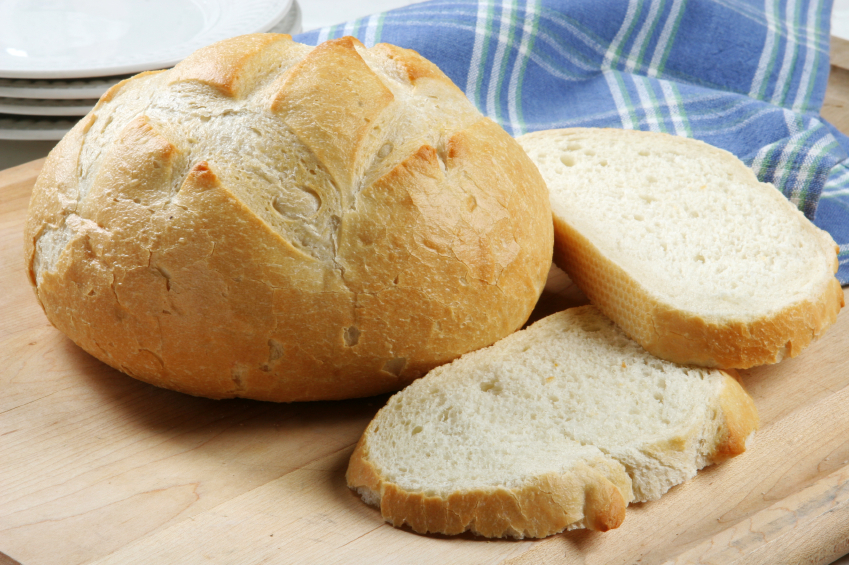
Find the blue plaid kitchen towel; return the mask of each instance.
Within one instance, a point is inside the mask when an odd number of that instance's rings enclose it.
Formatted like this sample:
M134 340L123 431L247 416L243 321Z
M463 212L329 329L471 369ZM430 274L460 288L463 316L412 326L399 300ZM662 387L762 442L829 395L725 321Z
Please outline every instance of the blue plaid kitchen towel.
M658 131L696 138L734 153L753 169L760 179L774 184L817 225L831 233L840 246L840 283L849 285L849 139L819 116L829 73L830 0L470 0L451 2L433 0L304 34L296 39L309 44L352 34L369 47L382 41L413 49L439 65L481 111L514 135L542 129L584 126L611 127Z

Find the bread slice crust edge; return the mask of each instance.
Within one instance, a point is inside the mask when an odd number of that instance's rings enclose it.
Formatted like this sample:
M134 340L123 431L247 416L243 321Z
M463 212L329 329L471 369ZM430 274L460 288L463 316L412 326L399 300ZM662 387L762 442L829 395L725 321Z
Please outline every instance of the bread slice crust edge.
M812 286L806 298L783 304L769 314L753 320L723 320L675 308L660 295L638 282L639 275L622 268L594 245L594 235L566 222L557 213L558 206L553 202L555 221L555 261L600 309L646 349L657 356L678 363L730 369L744 369L759 365L775 363L798 354L834 323L844 301L839 282L833 275L838 267L835 243L829 234L804 220L826 262L820 273L811 278ZM671 139L682 150L700 153L722 162L729 175L742 182L760 184L751 169L729 152L695 139L678 137L663 133L605 128L567 128L533 132L516 138L530 155L538 148L547 153L557 137L579 138L589 135L615 136L619 141L647 146L658 145L668 146ZM768 195L788 210L801 215L773 186ZM594 268L592 272L583 272L588 265ZM545 167L532 156L542 171Z
M497 366L500 360L561 338L558 329L591 333L605 330L592 322L601 321L625 340L625 336L593 306L588 305L550 316L485 350L474 352L436 371L411 388L393 397L369 424L351 456L346 478L348 484L365 502L379 508L384 519L395 526L407 526L419 533L457 534L468 531L489 537L543 537L566 529L585 528L604 531L621 525L626 503L656 500L672 487L694 477L699 469L742 453L759 424L756 407L733 370L714 370L701 404L660 433L637 442L602 439L600 444L584 433L564 432L585 447L597 447L596 453L573 462L569 467L549 467L507 478L460 484L429 480L410 469L411 463L388 443L398 427L416 434L428 426L428 417L418 413L414 406L443 405L440 399L450 393L453 399L466 399L465 391L480 389L492 375L498 375L511 399L519 389L508 384L511 369ZM522 424L559 430L556 423L534 418ZM394 477L400 463L402 475L412 474L420 477L412 482ZM547 359L556 366L570 367L568 357ZM607 370L618 373L620 362L606 358ZM632 342L630 347L649 360L654 359ZM464 436L464 442L473 452L478 442ZM477 420L486 420L488 416L470 409ZM530 370L535 376L546 370L542 365ZM448 428L454 429L466 420L459 419ZM483 366L484 381L474 370ZM464 456L459 455L456 465L463 465ZM537 386L547 387L549 379Z
M365 502L378 507L384 520L396 527L407 526L419 534L436 533L454 535L467 531L487 537L541 538L567 530L585 528L602 532L617 528L624 522L627 506L630 502L656 500L668 490L669 486L660 492L648 492L636 497L631 479L615 459L600 458L588 464L578 464L572 472L560 475L552 473L530 479L517 489L479 489L453 493L446 497L430 496L420 492L411 492L384 478L369 458L368 437L375 418L362 435L351 456L346 476L348 486L359 494ZM745 391L736 370L725 371L721 390L716 398L716 417L705 425L716 430L707 450L696 463L697 470L744 453L748 443L759 426L759 420L753 400Z
M748 441L759 427L759 419L753 399L744 389L741 383L740 375L734 370L726 370L723 385L719 398L719 408L723 418L719 430L715 447L708 459L708 464L717 463L729 458L742 454L747 448Z
M531 478L517 488L476 489L452 493L444 497L409 491L383 478L368 457L368 433L374 421L364 433L352 454L346 476L348 487L356 491L367 503L379 506L382 517L395 527L408 526L419 534L436 533L454 535L468 531L485 537L542 538L570 529L585 528L598 531L606 531L619 527L624 520L627 504L633 500L631 482L621 464L603 457L576 464L567 474L550 473Z
M696 314L675 309L656 297L620 266L608 258L584 235L555 215L554 221L555 241L554 263L563 269L595 305L649 352L658 357L678 363L730 369L745 369L760 365L777 363L783 359L795 357L834 323L844 301L842 289L835 277L823 281L821 290L812 299L798 301L769 316L749 321L712 321Z

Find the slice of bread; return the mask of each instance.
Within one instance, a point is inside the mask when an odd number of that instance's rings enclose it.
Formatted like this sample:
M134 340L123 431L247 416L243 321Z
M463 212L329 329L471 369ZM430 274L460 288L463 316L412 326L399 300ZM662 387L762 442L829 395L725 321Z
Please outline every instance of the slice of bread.
M556 313L482 350L467 354L450 364L438 368L393 397L368 426L350 459L347 482L367 503L379 506L384 519L396 526L407 524L417 532L456 534L468 530L487 537L542 537L565 530L583 527L602 531L620 526L628 502L654 500L673 486L693 477L700 467L740 453L758 424L754 403L734 377L720 370L679 366L649 355L592 305Z
M608 129L568 129L537 132L520 137L519 141L541 171L549 187L555 223L555 260L594 303L650 353L675 362L725 368L747 368L795 356L834 323L844 299L836 277L837 247L829 235L812 224L772 185L758 182L753 172L731 154L698 141L664 134Z

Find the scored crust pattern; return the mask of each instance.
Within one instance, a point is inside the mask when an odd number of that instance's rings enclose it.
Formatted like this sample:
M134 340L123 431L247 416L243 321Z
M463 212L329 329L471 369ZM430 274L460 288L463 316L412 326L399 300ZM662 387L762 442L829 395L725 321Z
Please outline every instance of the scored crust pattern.
M200 50L169 71L144 73L113 86L51 153L33 192L25 235L26 265L39 300L52 323L97 358L141 380L188 393L219 398L235 396L283 401L364 396L398 389L435 366L505 336L524 324L542 289L550 265L553 236L545 184L526 155L500 127L480 115L446 76L416 53L388 45L366 49L353 38L334 39L315 48L295 43L287 35L259 34L230 39Z

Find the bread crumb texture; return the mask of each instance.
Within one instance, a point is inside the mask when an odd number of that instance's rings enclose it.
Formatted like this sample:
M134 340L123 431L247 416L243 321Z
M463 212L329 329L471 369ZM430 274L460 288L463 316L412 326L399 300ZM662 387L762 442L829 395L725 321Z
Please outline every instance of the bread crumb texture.
M575 128L531 133L518 140L537 164L549 187L555 223L555 260L598 307L652 354L678 362L728 368L747 368L795 356L833 324L844 300L837 278L837 248L830 235L816 227L772 185L759 182L751 170L732 154L695 140L664 134L623 130Z
M627 502L656 500L673 486L695 476L698 469L742 452L758 421L754 403L733 376L721 370L677 365L649 354L591 305L554 314L486 349L474 352L438 369L391 398L367 428L351 458L347 479L368 504L378 505L386 520L397 526L407 524L415 531L454 534L469 530L488 537L542 537L567 529L584 527L602 531L616 527L624 520Z
M240 397L280 401L347 398L398 390L430 369L509 334L524 324L542 289L551 261L553 231L545 184L525 153L501 128L481 115L438 68L414 52L383 44L367 49L353 38L334 39L314 48L293 42L288 35L260 34L232 38L199 50L169 71L143 73L112 87L50 154L32 195L25 235L25 255L29 278L50 321L89 353L127 374L162 387L213 398Z

